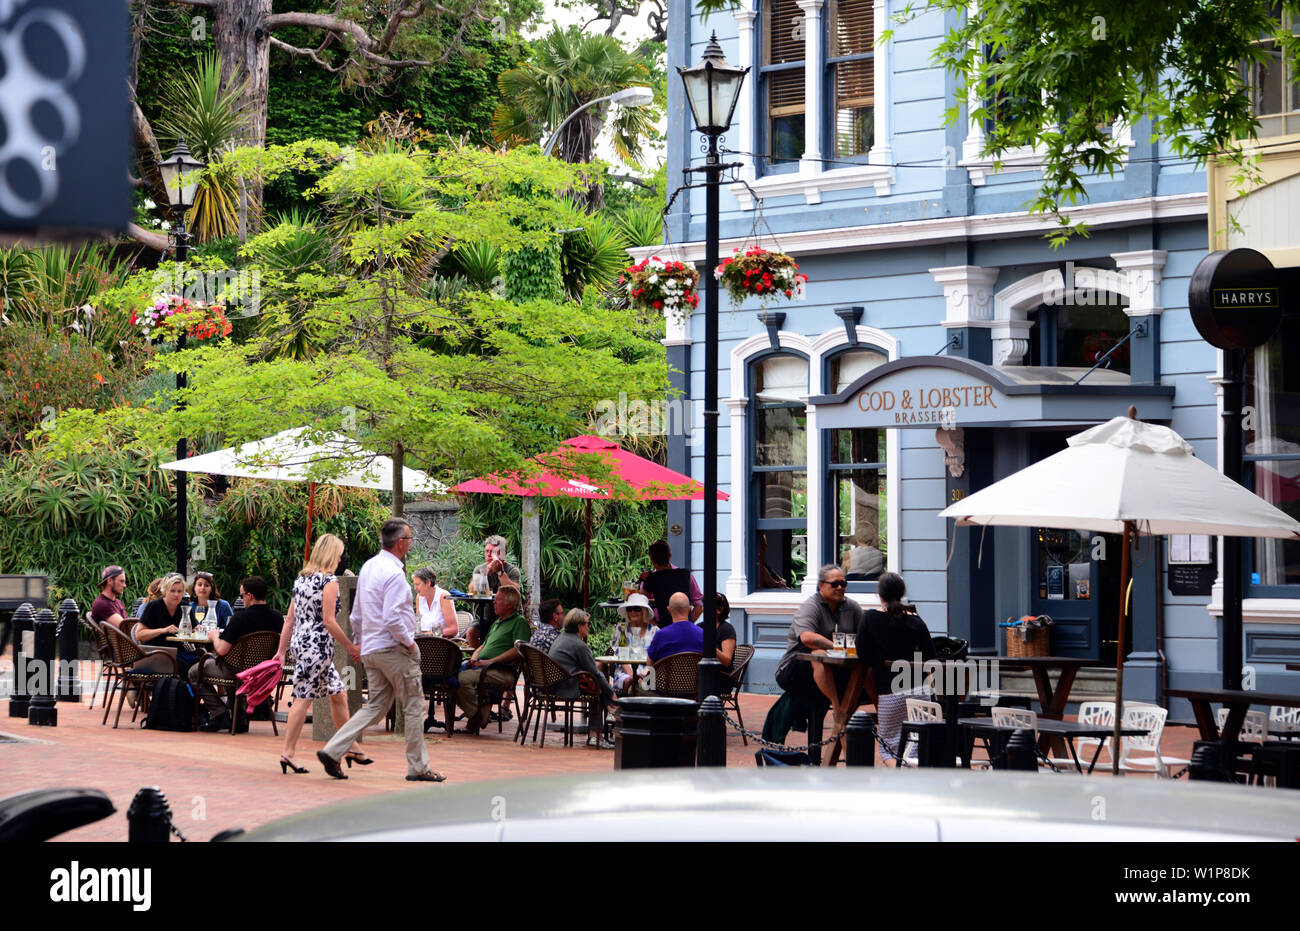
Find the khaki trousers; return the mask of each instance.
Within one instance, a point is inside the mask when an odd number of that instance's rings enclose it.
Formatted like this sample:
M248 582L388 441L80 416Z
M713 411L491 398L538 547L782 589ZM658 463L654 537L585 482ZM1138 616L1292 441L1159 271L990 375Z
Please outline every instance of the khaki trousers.
M456 695L456 703L466 715L469 722L474 722L479 709L479 687L510 689L516 680L512 671L502 668L491 669L486 671L480 667L460 672L458 677L459 685ZM480 727L485 724L486 719L478 722Z
M425 704L418 653L411 654L401 647L392 647L362 656L369 685L369 701L340 728L322 750L337 761L364 730L386 716L394 701L400 702L405 716L406 755L409 776L429 772L429 761L423 733Z

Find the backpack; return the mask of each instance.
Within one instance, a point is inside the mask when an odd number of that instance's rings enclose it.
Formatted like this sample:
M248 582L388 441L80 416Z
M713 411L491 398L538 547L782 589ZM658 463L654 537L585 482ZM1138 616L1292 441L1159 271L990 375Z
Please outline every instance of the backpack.
M193 731L194 697L189 685L178 677L172 676L155 682L147 715L141 726L145 729L179 731Z

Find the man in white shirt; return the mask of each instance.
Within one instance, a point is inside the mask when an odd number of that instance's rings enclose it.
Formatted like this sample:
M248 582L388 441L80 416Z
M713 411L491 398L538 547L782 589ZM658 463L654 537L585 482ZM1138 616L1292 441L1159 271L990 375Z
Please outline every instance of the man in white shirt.
M401 703L404 711L408 781L444 782L445 776L430 770L423 730L425 704L418 647L415 642L417 623L412 607L413 597L403 564L413 539L409 524L401 518L391 518L381 528L382 551L366 562L358 575L357 588L350 619L361 648L361 659L366 668L370 697L365 706L344 725L317 755L327 773L336 778L347 778L339 764L340 758L366 728L386 716L395 699Z

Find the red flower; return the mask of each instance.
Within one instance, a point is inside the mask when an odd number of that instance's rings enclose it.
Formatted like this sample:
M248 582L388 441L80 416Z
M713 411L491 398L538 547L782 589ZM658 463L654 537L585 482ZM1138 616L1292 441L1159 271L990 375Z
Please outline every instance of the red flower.
M655 309L662 309L663 303L659 300L656 300L652 302Z

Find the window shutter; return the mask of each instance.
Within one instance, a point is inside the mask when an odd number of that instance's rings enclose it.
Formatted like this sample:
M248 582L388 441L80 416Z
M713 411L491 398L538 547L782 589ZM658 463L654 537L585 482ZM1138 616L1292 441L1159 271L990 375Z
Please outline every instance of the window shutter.
M835 67L835 96L837 109L853 109L873 106L874 96L874 62L870 59L837 63Z
M804 15L794 0L771 0L767 6L768 18L766 32L766 59L764 63L769 65L803 61L805 57Z
M798 69L775 72L768 75L769 89L769 110L772 117L796 115L804 112L804 94L805 84L803 71Z
M874 0L832 0L830 15L830 58L837 58L874 52Z

